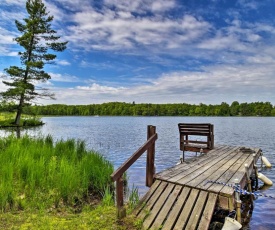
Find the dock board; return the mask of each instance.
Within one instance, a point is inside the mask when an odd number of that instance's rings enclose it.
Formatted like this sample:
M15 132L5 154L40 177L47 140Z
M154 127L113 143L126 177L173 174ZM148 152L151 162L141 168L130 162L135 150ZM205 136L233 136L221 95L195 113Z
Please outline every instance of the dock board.
M144 229L165 229L208 229L217 199L217 194L215 194L200 190L164 182L157 180L158 188L152 187L148 192L152 195L145 200L135 213L138 218L144 219L143 225ZM162 190L161 194L157 194L159 190Z
M260 155L261 150L257 148L249 148L253 151L242 151L243 147L229 146L219 146L191 162L178 165L163 171L155 175L155 182L148 192L141 201L140 206L133 212L137 217L143 219L143 229L208 229L216 204L222 208L230 210L234 209L234 191L232 187L215 183L220 182L227 184L234 184L237 178L242 188L246 185L246 174L244 165L248 164L250 175L253 170L253 152L256 156L256 161Z

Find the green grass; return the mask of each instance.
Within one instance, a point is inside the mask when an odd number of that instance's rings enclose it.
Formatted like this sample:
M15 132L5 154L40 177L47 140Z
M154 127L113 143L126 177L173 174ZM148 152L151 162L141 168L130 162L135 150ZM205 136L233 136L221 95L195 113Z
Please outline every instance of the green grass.
M18 230L16 229L25 230L77 230L130 230L141 229L141 221L137 219L133 216L128 215L127 217L120 221L117 220L116 215L116 210L115 206L109 206L99 205L96 207L86 207L82 212L77 214L64 211L62 212L26 212L8 213L4 213L0 214L0 229L11 230Z
M54 144L51 136L44 137L32 138L26 135L19 139L12 135L7 137L0 139L0 211L4 212L9 211L32 209L37 209L42 210L64 206L80 206L94 197L99 197L104 193L106 186L110 187L113 185L110 180L110 176L113 171L113 165L105 159L99 153L92 151L87 151L84 142L72 140L59 140Z
M25 115L23 114L21 118L20 125L18 126L24 127L28 127L39 126L44 124L42 121L40 117L35 116ZM15 117L15 113L2 112L1 114L0 112L0 127L11 127L15 126L14 123Z
M138 188L133 184L131 192L130 190L129 192L128 205L130 213L135 207L136 207L139 202L139 195Z
M83 141L78 141L71 139L54 142L51 136L32 138L26 135L19 139L12 135L0 139L0 229L31 229L60 230L67 229L71 230L80 229L95 229L126 230L141 229L142 221L131 215L131 211L138 198L138 190L133 186L128 205L127 217L122 220L117 221L117 212L114 201L113 184L110 180L110 176L113 171L113 165L96 152L87 150Z

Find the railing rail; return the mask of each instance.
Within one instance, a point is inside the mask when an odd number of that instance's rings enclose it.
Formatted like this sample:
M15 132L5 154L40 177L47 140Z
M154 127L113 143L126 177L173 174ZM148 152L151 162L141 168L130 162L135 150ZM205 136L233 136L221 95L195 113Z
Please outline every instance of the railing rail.
M155 171L154 161L155 157L155 141L156 141L158 137L156 131L156 127L151 125L150 125L148 126L147 127L147 140L136 152L117 169L111 176L112 181L116 181L116 200L118 212L118 218L122 218L125 217L126 213L124 206L123 191L124 191L123 184L124 186L123 179L123 175L130 166L147 150L146 172L146 186L150 187L153 183L153 182Z

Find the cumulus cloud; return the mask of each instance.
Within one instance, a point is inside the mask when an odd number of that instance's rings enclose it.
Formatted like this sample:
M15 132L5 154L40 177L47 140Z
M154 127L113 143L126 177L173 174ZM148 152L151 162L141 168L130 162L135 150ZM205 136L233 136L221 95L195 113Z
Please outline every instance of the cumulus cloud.
M156 103L181 103L185 102L192 103L198 103L210 101L218 104L231 98L231 100L244 101L267 101L274 100L275 96L271 92L275 91L275 79L273 75L275 68L274 63L267 66L257 65L256 67L254 65L218 65L210 67L205 67L201 72L195 71L191 72L181 71L164 74L155 79L148 79L147 83L127 87L113 86L109 82L108 85L94 82L86 86L78 86L74 88L66 89L62 88L62 96L57 89L53 88L56 92L58 101L70 104L76 103L87 104L92 103L90 98L95 103L102 103L108 101L124 101L128 102L135 101L139 103L152 103L152 101ZM254 66L252 73L250 69ZM75 97L75 101L70 100ZM258 93L261 94L260 100Z
M158 1L152 0L134 0L136 1L128 0L124 1L116 0L105 0L104 2L107 6L112 7L113 7L118 10L123 11L137 13L146 13L149 11L155 13L168 11L172 9L176 6L176 1L174 0L168 0L170 1L164 0L156 0Z
M0 26L0 56L14 56L18 54L18 50L17 52L11 49L11 47L15 45L17 43L12 40L16 37L16 33L6 30L8 29L2 28Z
M254 29L255 25L247 24L248 23L243 23L239 20L235 19L231 21L227 21L228 25L224 27L215 30L215 35L209 38L203 40L198 46L198 47L202 49L219 50L225 50L248 52L255 52L255 48L256 44L260 44L262 37L257 30Z
M180 100L176 98L183 98L189 95L193 95L195 102L196 94L214 98L220 95L242 94L246 93L248 97L254 94L261 88L261 91L275 89L275 79L270 68L275 72L275 67L272 65L268 68L262 66L258 66L251 74L251 65L243 66L235 66L237 65L227 66L222 65L220 66L216 66L205 68L200 72L177 72L166 74L153 81L151 85L135 87L127 92L127 95L138 95L141 93L148 95L162 95L163 100L165 101L166 95L174 98L175 102ZM271 84L266 84L267 81Z
M0 71L0 80L1 78L0 83L0 92L6 91L7 90L7 86L5 84L4 85L2 81L4 78L5 74L4 73Z
M113 87L100 85L96 83L94 83L90 86L77 86L76 89L78 89L91 92L93 94L114 94L118 95L127 89L123 87Z
M237 3L239 5L242 7L247 8L245 9L249 9L256 10L258 8L261 3L261 2L254 1L252 0L253 1L249 0L238 0Z
M62 82L79 82L79 78L75 76L73 76L66 74L50 73L49 73L51 77L51 80L49 81Z
M73 17L74 26L68 27L69 33L67 37L75 46L81 47L87 49L116 50L120 49L124 50L136 48L140 46L148 47L154 45L161 46L164 48L175 48L196 40L200 38L206 33L210 26L207 22L199 20L191 15L186 15L176 20L163 17L142 17L144 18L129 16L128 18L122 17L114 11L108 9L103 12L99 12L93 9L89 9L89 11L78 12Z
M66 60L57 60L57 64L63 66L68 66L72 64Z
M26 0L3 0L0 2L0 6L3 5L8 5L6 6L13 5L24 6L26 4Z

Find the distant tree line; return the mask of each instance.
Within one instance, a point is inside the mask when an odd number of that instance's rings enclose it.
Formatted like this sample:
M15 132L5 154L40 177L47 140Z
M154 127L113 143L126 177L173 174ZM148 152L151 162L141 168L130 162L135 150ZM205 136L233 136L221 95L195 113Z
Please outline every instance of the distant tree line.
M199 105L183 103L165 104L153 104L149 103L135 104L137 103L113 102L100 104L80 105L67 105L63 104L41 105L33 105L24 108L24 113L32 115L54 115L69 116L73 115L86 116L93 116L97 115L102 116L275 116L275 107L269 102L240 103L235 101L230 105L224 101L219 105L208 105L201 103ZM2 102L0 105L0 111L10 111L15 107L15 105Z

